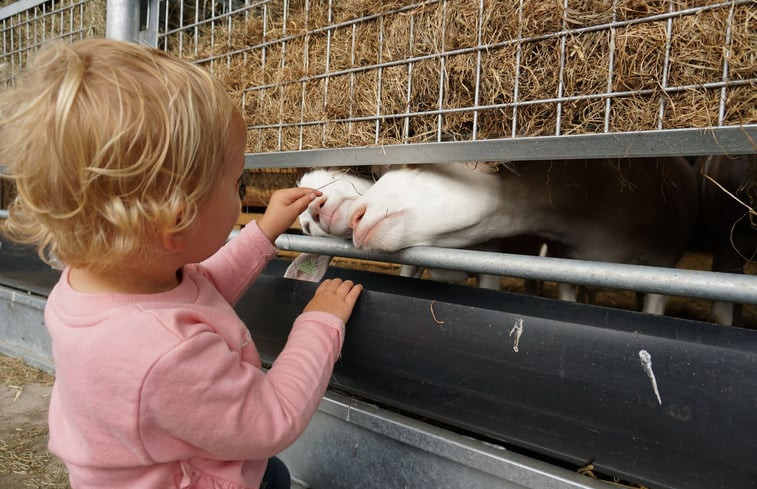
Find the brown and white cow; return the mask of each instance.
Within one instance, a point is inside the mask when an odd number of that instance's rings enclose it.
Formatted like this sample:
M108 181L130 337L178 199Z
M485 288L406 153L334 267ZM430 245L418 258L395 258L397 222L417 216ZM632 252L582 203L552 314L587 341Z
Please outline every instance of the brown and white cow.
M713 257L712 270L720 272L743 273L747 262L754 261L757 256L757 177L757 155L735 156L731 157L719 155L699 158L695 166L700 192L701 218L697 236L701 242L697 244L712 252ZM710 313L712 320L721 324L732 324L739 321L740 306L735 307L730 303L714 301Z
M369 250L394 251L411 246L426 245L449 247L463 247L492 239L520 235L534 235L557 245L560 257L657 266L675 266L684 252L695 220L698 199L694 174L690 164L681 158L648 158L638 159L513 162L505 166L493 163L458 163L417 165L389 170L365 193L355 201L351 218L354 245ZM664 312L664 298L655 294L647 294L644 311L660 314ZM560 297L573 300L576 292L563 288Z

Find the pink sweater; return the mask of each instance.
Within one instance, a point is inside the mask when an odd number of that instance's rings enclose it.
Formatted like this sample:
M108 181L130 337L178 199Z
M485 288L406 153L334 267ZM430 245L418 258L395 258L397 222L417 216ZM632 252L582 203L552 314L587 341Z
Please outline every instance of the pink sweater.
M253 222L219 252L201 264L184 267L182 281L174 290L151 295L83 294L68 286L68 268L52 291L46 306L46 324L52 339L56 373L49 413L50 451L66 462L73 489L166 489L171 488L258 489L268 458L287 448L303 432L321 400L342 345L345 324L337 317L323 312L305 312L296 319L284 348L269 371L262 372L259 355L248 331L231 307L274 255L275 249Z

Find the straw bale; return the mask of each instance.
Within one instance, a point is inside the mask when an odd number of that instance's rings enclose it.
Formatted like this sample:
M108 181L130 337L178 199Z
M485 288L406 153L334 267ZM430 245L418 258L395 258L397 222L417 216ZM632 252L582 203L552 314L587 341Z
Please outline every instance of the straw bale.
M655 89L663 85L663 78L666 37L666 21L658 21L641 24L635 24L618 29L616 39L615 62L615 69L613 79L613 92Z
M522 19L521 32L522 37L527 38L560 31L563 26L563 5L561 1L557 0L524 0L521 14Z
M614 132L663 128L708 127L719 122L721 88L702 88L703 83L722 83L724 60L728 62L728 80L754 79L757 75L756 10L751 4L733 7L732 40L726 51L723 46L732 6L720 6L692 15L679 15L667 18L609 27L611 21L633 20L681 9L718 4L715 0L568 0L485 1L484 5L464 0L425 3L356 1L331 3L319 1L291 0L285 13L282 1L265 5L229 22L212 22L168 36L167 47L186 51L212 69L239 100L251 130L247 151L259 152L472 138L475 120L478 138L593 133L609 130ZM754 86L727 87L723 124L755 123ZM582 27L593 27L586 31L570 31ZM663 87L676 87L666 94ZM235 49L241 54L225 55Z
M600 133L604 131L604 124L606 112L605 100L576 100L567 102L562 105L562 115L561 134L573 134Z
M624 20L630 20L666 13L670 8L670 4L669 0L626 0L621 2L619 7L618 18ZM677 5L682 5L686 1L674 0Z
M731 79L736 79L743 80L757 77L757 27L757 8L750 9L741 9L734 12L734 17L732 25L732 36L728 59L729 63L729 71Z
M611 108L610 121L610 131L647 130L653 130L658 128L660 99L658 95L651 95L628 97L613 99Z
M481 59L481 72L480 95L482 105L488 105L508 103L513 102L514 84L516 76L516 47L511 45L490 50L482 54Z
M676 19L673 22L670 51L670 69L668 83L674 85L689 85L701 83L701 80L716 80L721 77L723 63L727 16L721 15L720 11L708 11Z
M672 94L666 99L665 109L666 109L663 125L664 129L695 127L701 125L712 126L717 125L718 119L718 111L720 99L720 91L700 89L694 89Z
M564 79L564 95L571 96L596 94L604 92L607 88L608 80L610 45L610 33L606 31L601 31L586 34L581 36L570 36L567 40L566 45Z
M728 90L727 95L726 111L724 119L726 124L736 125L740 125L757 122L757 86L753 85L738 87Z
M532 136L553 135L556 131L556 125L557 109L554 104L530 104L518 108L517 113L518 126L517 136Z

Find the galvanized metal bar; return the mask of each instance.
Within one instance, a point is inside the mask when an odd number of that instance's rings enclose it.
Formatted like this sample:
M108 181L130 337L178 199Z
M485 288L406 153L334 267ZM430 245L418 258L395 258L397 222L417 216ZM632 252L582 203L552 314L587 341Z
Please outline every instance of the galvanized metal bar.
M9 17L17 14L31 9L45 3L49 3L49 0L19 0L0 9L0 19L5 19Z
M465 250L421 246L403 249L395 253L372 252L355 248L349 241L296 235L284 234L276 240L277 247L284 250L406 264L418 266L551 281L606 288L611 288L750 304L757 304L757 276L622 264Z
M404 487L464 487L468 489L498 488L503 489L609 489L611 485L515 452L498 445L455 433L328 390L321 402L317 412L303 435L289 448L281 454L296 480L305 481L313 487L384 489L392 481L402 480ZM380 476L367 478L365 468L376 460L381 460Z
M661 86L662 92L659 97L659 103L657 129L663 129L663 125L666 103L666 99L667 95L665 91L667 89L670 66L670 55L672 40L673 22L673 18L669 17L666 22L666 39ZM671 13L675 11L675 8L673 0L669 0L668 11Z
M160 29L159 16L160 18L159 12L160 0L150 0L146 12L139 12L138 14L137 25L138 29L141 29L139 18L144 14L144 30L140 30L138 34L138 39L140 43L153 47L158 47L158 33Z
M140 2L136 2L129 0L108 0L106 14L106 38L131 42L135 42L139 40L140 6Z
M518 10L518 32L516 40L516 51L515 70L512 101L513 99L512 116L512 128L511 137L513 138L517 137L518 119L519 86L523 40L523 28L524 18L523 14L524 6L524 0L520 0Z
M282 234L275 243L281 250L311 253L419 266L539 280L545 280L591 286L612 288L751 304L757 304L757 276L667 268L518 255L512 254L420 246L405 249L395 253L372 252L355 248L348 241L288 234ZM0 218L7 218L8 210L0 210ZM232 232L231 238L238 232Z
M723 49L723 70L722 80L724 85L721 89L719 105L718 120L718 125L722 125L725 115L727 96L727 83L729 80L729 60L731 56L732 30L735 5L731 4L726 28L725 39L725 43Z
M51 341L44 326L44 316L45 298L0 285L0 354L8 355L22 358L26 363L45 370L49 372L53 370L53 363L51 351Z
M608 134L590 134L528 137L488 140L406 144L384 146L325 149L246 154L245 168L292 168L334 166L359 166L379 164L405 164L442 163L466 161L530 161L550 159L614 158L619 157L691 156L717 154L752 154L757 152L757 124L738 127L629 132Z
M614 71L617 29L616 27L611 27L610 30L608 66L608 73L606 91L609 95L613 92L613 79ZM603 132L606 133L610 132L611 109L611 105L613 98L610 96L605 97L604 119ZM614 24L617 19L618 0L613 0L612 9L612 23Z

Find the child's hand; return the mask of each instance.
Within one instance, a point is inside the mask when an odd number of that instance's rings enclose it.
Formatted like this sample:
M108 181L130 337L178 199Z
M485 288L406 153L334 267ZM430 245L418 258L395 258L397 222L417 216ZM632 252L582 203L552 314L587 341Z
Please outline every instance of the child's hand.
M356 301L362 290L362 285L356 284L349 280L344 281L338 278L325 280L320 284L311 300L305 307L303 312L314 311L321 311L333 314L341 319L346 323L351 315Z
M297 217L299 216L316 197L322 195L321 191L305 187L297 187L277 190L273 193L263 217L258 221L258 225L267 238L273 243L277 237L289 228Z

